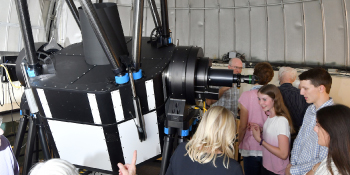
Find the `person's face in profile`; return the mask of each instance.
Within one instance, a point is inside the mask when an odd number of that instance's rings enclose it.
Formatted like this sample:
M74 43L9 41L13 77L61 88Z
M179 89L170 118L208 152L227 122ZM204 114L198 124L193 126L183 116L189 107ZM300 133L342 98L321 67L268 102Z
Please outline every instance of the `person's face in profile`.
M302 80L300 83L300 94L303 95L307 103L313 103L317 102L318 99L320 95L319 88L320 87L314 87L316 86L312 85L310 80Z
M328 133L319 125L318 121L316 121L316 126L315 124L314 131L317 133L318 137L318 144L322 146L328 147L330 141L330 137Z

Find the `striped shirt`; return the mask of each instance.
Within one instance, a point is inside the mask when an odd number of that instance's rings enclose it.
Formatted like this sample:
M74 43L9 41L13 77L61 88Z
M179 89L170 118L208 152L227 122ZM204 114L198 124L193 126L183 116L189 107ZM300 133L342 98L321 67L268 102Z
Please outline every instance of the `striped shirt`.
M334 104L332 98L326 102L320 107L316 110L315 104L310 105L307 110L305 114L303 123L296 139L294 142L293 148L291 152L291 162L292 166L289 172L293 175L302 175L310 171L314 165L320 162L327 157L328 152L328 148L318 144L318 138L317 133L313 130L316 123L316 112L323 107L330 106Z
M222 106L226 108L234 113L235 118L237 118L238 114L238 104L239 92L239 88L238 90L235 83L234 86L223 93L222 97L215 103L211 106Z

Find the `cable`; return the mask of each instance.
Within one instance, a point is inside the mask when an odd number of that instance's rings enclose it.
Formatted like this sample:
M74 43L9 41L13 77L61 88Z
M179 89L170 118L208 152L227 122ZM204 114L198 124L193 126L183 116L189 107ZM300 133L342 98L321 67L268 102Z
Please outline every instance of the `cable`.
M11 108L11 112L12 126L11 132L14 133L14 126L13 113L12 114L13 110L13 107L12 100L10 92L10 88L9 87L10 87L8 83L8 92L10 98Z
M5 68L7 67L2 64L0 64L0 67L3 67L5 69L7 76L8 79L12 86L18 89L22 87L21 86L17 86L13 84L11 79L7 68Z
M13 90L14 92L13 87L12 85L12 94L15 101L18 107L20 107L17 101L16 100L15 96L14 95L14 94Z
M2 105L0 101L0 106L3 106L4 104L4 90L3 85L2 83L2 88L3 96L3 100Z

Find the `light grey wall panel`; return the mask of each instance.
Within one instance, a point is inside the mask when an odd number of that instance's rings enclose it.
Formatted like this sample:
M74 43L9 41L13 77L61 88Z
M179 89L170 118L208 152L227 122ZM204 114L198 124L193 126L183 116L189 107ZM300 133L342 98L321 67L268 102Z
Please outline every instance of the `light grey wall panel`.
M7 43L8 47L7 46L7 51L19 51L19 47L22 48L21 45L22 45L22 41L20 40L19 39L21 35L20 30L19 32L19 27L9 27L8 29L9 31L8 35L10 36Z
M133 13L132 15L131 7L128 7L118 6L118 10L121 16L124 16L120 18L121 20L122 25L124 33L124 35L129 36L131 36L132 32L131 33L132 27L132 18L131 20Z
M4 51L7 50L7 39L6 41L7 34L6 27L0 26L0 51Z
M266 61L267 59L266 49L267 47L267 24L266 11L266 7L257 7L255 8L251 8L250 16L251 18L250 22L251 28L251 60L254 61Z
M303 34L304 30L303 27L302 12L302 8L301 3L298 3L294 4L285 4L284 7L285 30L285 62L288 63L299 63L303 61Z
M219 4L218 0L204 0L205 2L205 7L218 7L219 5Z
M343 65L345 60L345 46L344 48L345 40L345 34L344 17L343 8L341 0L334 0L330 1L325 0L321 2L323 2L324 12L324 17L326 38L325 59L325 64L330 65Z
M346 23L347 31L346 31L347 33L346 38L347 36L346 41L347 50L346 55L346 66L350 66L350 25L349 27L350 22L350 18L349 14L350 10L350 0L344 0L344 8L347 13L346 16Z
M234 7L235 5L235 0L218 0L217 3L218 1L218 5L221 5L219 6L223 8L228 7Z
M235 18L236 26L235 24L236 31L235 38L236 36L235 46L236 46L235 50L240 53L245 54L247 60L251 60L250 55L250 17L249 8L240 8L235 10Z
M189 22L190 14L188 9L185 9L181 10L181 13L177 13L180 11L176 11L176 19L182 19L180 20L176 20L175 33L176 39L178 39L180 44L181 45L185 46L189 45Z
M219 48L219 58L222 58L223 55L230 51L234 51L234 36L235 32L234 25L234 9L221 9L219 13L219 24L220 22L219 31L219 42L217 47Z
M265 6L266 4L266 0L248 0L250 1L250 5L253 6L263 6L261 5Z
M11 1L13 1L11 6L9 7L11 8L10 13L10 21L8 22L13 23L18 23L18 18L17 13L16 6L14 2L14 0Z
M250 0L235 0L235 4L236 8L238 6L248 6L250 2Z
M218 28L219 24L218 9L213 9L211 10L206 10L205 13L205 17L206 21L211 21L209 22L205 22L205 43L204 52L205 56L212 58L218 58L219 54L219 50L218 46L219 40L219 32Z
M268 20L268 47L267 51L268 55L268 61L273 62L284 62L284 49L285 51L284 44L284 24L283 11L282 6L269 6L268 8L267 6Z
M2 1L0 7L0 13L1 11L0 19L0 23L5 23L9 21L7 21L8 19L8 13L10 9L10 6L13 1L5 0L7 1Z
M189 13L190 17L189 24L190 28L188 29L190 30L189 41L190 45L196 46L204 48L204 42L205 38L204 31L204 10L198 10L200 9L196 10L191 10ZM192 0L190 1L189 2L189 6L192 8L204 8L204 1L202 0Z
M176 0L168 0L168 12L169 24L169 28L172 32L173 43L176 44L176 39L175 41L176 35L175 31L176 25L175 27L176 21L176 12L174 8L175 8ZM161 15L161 14L162 13L158 14ZM156 6L159 7L161 6Z
M39 0L28 0L28 5L30 18L32 26L43 26L42 20L41 5Z
M323 42L324 44L323 37L322 15L321 12L320 3L318 2L305 2L304 5L304 10L305 16L304 14L305 26L305 63L309 65L314 65L323 64L323 60L324 56L323 51Z

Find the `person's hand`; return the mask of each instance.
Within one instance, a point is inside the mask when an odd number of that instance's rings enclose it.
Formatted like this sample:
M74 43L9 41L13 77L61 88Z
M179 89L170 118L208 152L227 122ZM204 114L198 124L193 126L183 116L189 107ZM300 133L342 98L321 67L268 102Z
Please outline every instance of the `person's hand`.
M253 136L257 142L260 142L261 140L261 130L259 125L254 123L249 124L251 125L251 129L253 133Z
M290 164L288 164L285 170L285 175L291 175L290 170L290 169L292 165Z
M137 155L137 151L135 150L133 154L133 158L131 164L127 164L123 165L122 163L118 163L119 171L119 175L136 175L136 163Z

